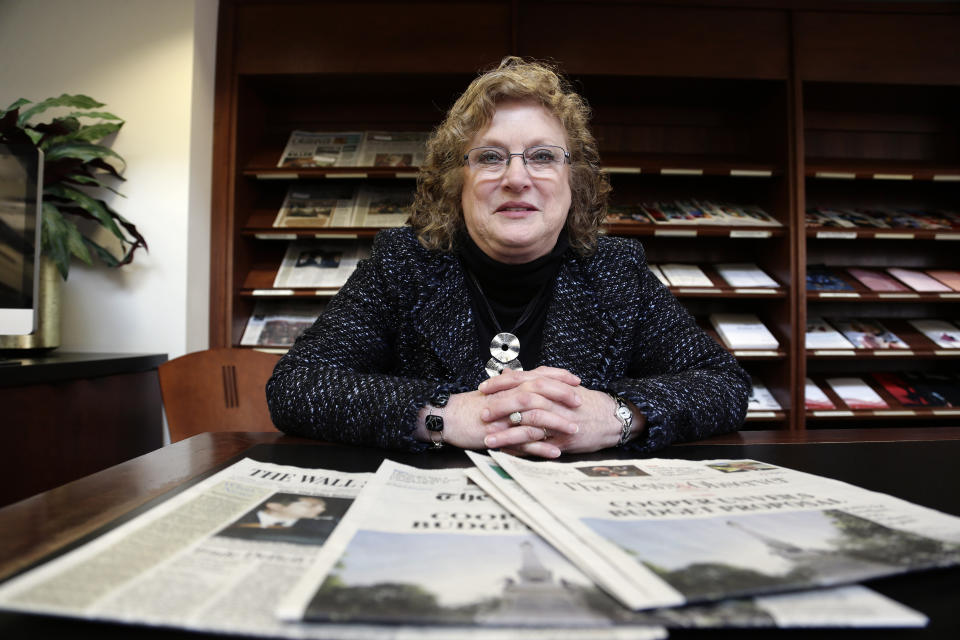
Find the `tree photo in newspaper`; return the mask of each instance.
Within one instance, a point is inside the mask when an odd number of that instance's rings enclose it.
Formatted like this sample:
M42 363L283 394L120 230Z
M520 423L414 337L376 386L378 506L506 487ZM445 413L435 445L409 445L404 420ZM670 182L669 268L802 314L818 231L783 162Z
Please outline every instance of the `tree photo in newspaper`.
M852 586L809 590L805 592L722 600L716 603L650 610L634 613L635 620L647 620L652 624L683 628L828 627L921 627L928 623L926 616L863 586ZM466 452L477 467L466 471L467 476L502 505L577 565L594 570L588 574L600 586L609 591L610 572L602 570L606 562L590 548L565 531L565 527L488 456Z
M919 569L960 564L960 518L836 481L751 460L692 461L656 459L564 463L527 461L498 452L490 452L496 462L584 544L588 544L607 561L606 569L633 580L630 588L614 595L633 609L648 608L842 584Z
M621 624L637 638L662 637L662 629L634 622L633 614L601 591L572 564L466 478L462 469L423 470L386 460L312 567L279 608L280 617L291 620L434 625L469 625L494 628L577 629L594 632Z

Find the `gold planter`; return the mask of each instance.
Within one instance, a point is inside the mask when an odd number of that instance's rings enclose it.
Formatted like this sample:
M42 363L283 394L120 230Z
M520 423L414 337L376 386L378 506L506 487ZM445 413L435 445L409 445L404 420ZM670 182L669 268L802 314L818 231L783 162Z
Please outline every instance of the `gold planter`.
M47 256L42 256L40 271L38 306L39 317L37 330L31 334L23 335L0 335L0 350L52 349L61 345L60 307L62 279L54 263Z

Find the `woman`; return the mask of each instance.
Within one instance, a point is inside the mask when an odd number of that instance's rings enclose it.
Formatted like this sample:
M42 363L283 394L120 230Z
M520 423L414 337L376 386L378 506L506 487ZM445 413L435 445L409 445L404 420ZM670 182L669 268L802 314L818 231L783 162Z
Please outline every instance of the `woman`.
M744 419L750 379L729 354L708 337L646 267L643 249L637 241L598 236L610 187L601 169L586 104L551 67L511 57L473 82L429 139L409 227L382 231L375 239L371 257L362 263L315 323L280 361L266 388L273 421L284 432L322 439L413 450L450 445L469 449L494 448L549 458L621 445L639 452L738 428Z

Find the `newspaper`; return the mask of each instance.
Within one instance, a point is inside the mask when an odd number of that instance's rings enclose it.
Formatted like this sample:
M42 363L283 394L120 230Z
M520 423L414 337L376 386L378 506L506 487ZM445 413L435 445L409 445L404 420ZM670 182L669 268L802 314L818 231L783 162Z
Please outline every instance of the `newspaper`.
M558 633L575 630L574 637L615 637L628 632L631 638L663 637L664 629L633 623L631 613L595 587L580 571L474 484L469 483L462 469L423 470L386 460L312 566L277 610L287 620L325 620L335 622L396 623L439 626L450 625L537 630Z
M670 627L694 628L699 627L816 627L821 628L832 627L923 627L929 622L925 615L864 587L855 585L762 597L731 599L708 605L691 605L668 609L657 609L633 614L647 617L650 622ZM563 529L563 525L538 503L490 457L467 451L477 468L466 470L466 475L508 510L561 552L565 538L554 533ZM600 568L606 562L587 546L579 545L567 550L566 557L579 556L578 564ZM602 588L610 575L604 571L594 571L592 577Z
M308 227L313 228L353 226L355 203L355 188L351 185L312 185L293 184L289 188L281 207L273 223L273 227Z
M280 347L289 347L293 345L297 337L313 325L325 306L323 302L315 303L300 301L295 302L262 300L257 302L244 330L240 343L243 346Z
M356 268L359 261L369 255L370 243L362 241L310 240L312 241L294 241L289 244L274 281L274 288L339 288L344 284Z
M660 459L595 461L574 463L532 462L494 451L492 458L562 524L563 552L577 545L589 546L606 563L582 569L590 574L611 573L610 592L632 610L850 583L918 569L960 564L960 518L837 481L752 460L689 461Z
M424 132L401 132L367 131L364 136L363 144L359 160L360 166L371 167L417 167L423 165L425 150L425 146L428 133Z
M276 167L283 168L299 168L356 166L364 136L363 132L314 132L295 130L291 134Z
M370 629L342 630L316 625L289 625L276 620L272 610L280 597L300 576L372 474L300 469L244 459L82 546L0 585L0 608L8 610L242 634L305 638L386 638Z
M414 195L411 186L381 186L365 185L359 190L355 209L353 226L382 228L403 226L409 218Z

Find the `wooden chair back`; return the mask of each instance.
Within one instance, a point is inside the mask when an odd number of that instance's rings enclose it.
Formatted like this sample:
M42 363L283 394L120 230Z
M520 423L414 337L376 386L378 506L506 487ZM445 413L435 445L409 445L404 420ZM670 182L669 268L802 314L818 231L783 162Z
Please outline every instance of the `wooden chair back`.
M265 386L280 356L250 349L219 348L190 353L161 364L158 371L161 393L169 427L171 442L175 442L203 432L226 431L252 431L265 432L276 431L270 419L266 399Z

